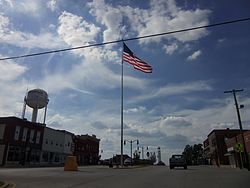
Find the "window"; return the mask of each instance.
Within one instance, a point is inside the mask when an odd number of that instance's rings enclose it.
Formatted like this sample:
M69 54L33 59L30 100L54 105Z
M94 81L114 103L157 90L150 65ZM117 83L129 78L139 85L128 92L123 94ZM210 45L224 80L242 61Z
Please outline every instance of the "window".
M22 141L26 141L28 129L26 128L24 128L23 131Z
M45 143L48 144L48 140L47 138Z
M5 128L5 124L0 124L0 139L3 139L4 137Z
M49 157L48 158L48 153L47 152L43 152L42 156L42 160L45 162L47 162Z
M20 160L22 156L21 155L21 149L18 147L13 146L9 146L8 156L7 160L10 161L18 161Z
M17 140L19 140L20 128L20 126L16 126L14 139Z
M40 133L41 135L40 131L37 131L36 140L36 144L39 144L40 142Z
M30 136L29 141L30 143L34 143L34 131L33 128L30 132Z

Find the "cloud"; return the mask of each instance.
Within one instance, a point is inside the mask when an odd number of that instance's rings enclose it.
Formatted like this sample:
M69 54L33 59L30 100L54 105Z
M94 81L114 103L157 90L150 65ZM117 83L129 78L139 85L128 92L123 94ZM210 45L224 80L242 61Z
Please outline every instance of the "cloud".
M57 0L49 0L47 3L47 7L53 12L54 12L56 8Z
M69 122L73 120L68 118L67 118L62 115L61 115L57 113L58 114L55 114L49 117L46 123L47 124L52 127L59 128L60 128L65 124L69 123Z
M104 89L108 90L120 87L120 74L112 71L107 63L113 63L114 66L120 66L119 64L113 62L120 62L117 50L112 50L105 46L101 47L96 47L79 50L72 51L76 58L77 63L73 64L70 69L64 70L58 70L52 73L46 72L43 79L39 81L39 85L53 93L61 91L65 89L72 89L80 91L87 94L94 94L97 89ZM91 24L84 20L84 18L65 11L59 16L58 21L59 25L57 31L62 40L70 46L73 47L82 45L89 44L89 42L96 42L96 37L100 31L99 27L98 27L91 23ZM149 81L148 81L130 76L124 76L124 80L126 80L125 87L136 89L140 89L145 88ZM82 60L78 61L80 56Z
M170 31L197 26L204 25L208 24L208 15L210 14L210 10L203 10L199 9L193 10L185 10L177 6L175 1L171 0L167 1L162 0L160 1L152 0L150 3L150 8L148 12L143 12L143 10L136 10L137 14L131 14L131 9L125 9L129 15L130 22L133 26L132 27L138 34L140 36L158 33ZM205 29L201 30L186 32L180 34L168 35L160 37L156 37L145 40L139 41L142 43L155 42L159 42L165 38L170 39L174 39L181 42L186 42L196 40L202 38L208 34ZM141 24L138 24L138 22L132 22L136 16L136 20L140 20Z
M35 35L31 33L19 31L17 30L11 30L9 18L0 14L0 37L1 43L3 43L19 47L30 48L36 48L53 49L65 46L65 43L61 40L55 35L51 33L47 32L42 32L38 35Z
M121 32L123 28L122 22L123 16L121 13L121 10L118 8L112 7L111 5L107 4L105 4L104 0L93 0L93 2L88 3L88 5L90 8L90 13L95 16L97 21L102 24L105 25L106 29L103 32L103 40L104 42L116 40L121 38Z
M190 82L174 84L171 84L157 88L150 93L134 97L131 102L138 102L140 101L152 99L162 97L177 95L180 95L193 92L202 91L212 91L213 89L208 81L193 81L195 82Z
M137 34L137 36L141 36L176 30L186 28L204 25L208 24L208 17L211 11L206 9L204 10L199 9L191 10L185 10L177 6L175 0L167 0L169 1L161 0L151 0L150 5L148 10L144 9L136 8L129 6L122 6L114 7L110 4L106 4L103 0L99 1L95 0L88 4L91 9L90 13L96 17L97 21L105 25L107 29L104 32L104 41L117 40L118 38L125 37L129 35ZM202 29L196 31L184 32L180 34L170 35L155 37L143 40L140 40L140 43L159 42L165 38L170 39L174 39L181 42L186 42L196 40L201 38L207 35L208 33L206 29ZM130 23L126 26L124 21L125 20ZM124 33L124 36L119 36ZM126 27L122 27L123 24ZM120 33L122 29L123 33Z
M101 130L104 129L106 129L109 127L107 126L103 123L99 121L96 121L91 124L94 128Z
M14 61L9 60L5 61L7 60L0 62L0 81L10 81L15 80L24 73L28 70L28 68L24 66L22 66L14 62ZM3 56L0 55L1 59Z
M42 3L39 1L21 0L22 1L8 0L2 0L1 2L0 0L0 5L1 5L3 9L10 11L15 11L15 13L19 12L18 13L31 15L36 17L40 16L40 15L42 8Z
M58 33L61 38L69 45L73 44L76 46L85 45L90 43L88 42L92 42L96 40L95 39L100 30L100 28L95 26L95 25L86 21L81 17L65 11L59 16L59 22Z
M176 116L168 116L164 118L163 118L160 123L160 127L162 127L169 126L174 127L178 129L180 128L192 126L192 122L188 119L186 117Z
M201 53L202 54L201 50L197 50L199 51L196 51L191 55L187 57L187 60L190 61L196 60L199 56L200 58Z
M146 110L146 108L142 106L140 106L138 107L126 109L125 108L124 113L138 113L142 112Z
M166 54L171 55L175 52L173 51L176 51L178 49L178 45L175 43L170 44L172 45L164 45L163 48L165 50Z

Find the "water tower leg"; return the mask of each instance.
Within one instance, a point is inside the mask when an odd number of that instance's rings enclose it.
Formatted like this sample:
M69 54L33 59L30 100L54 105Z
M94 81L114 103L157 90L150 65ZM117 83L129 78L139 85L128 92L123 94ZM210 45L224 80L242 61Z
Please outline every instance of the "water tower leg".
M25 115L26 107L26 97L24 97L24 102L23 106L22 117L20 118L24 119Z
M38 111L38 109L36 108L33 109L32 118L32 122L36 122Z
M43 124L45 124L46 117L47 111L47 104L45 108L44 117Z

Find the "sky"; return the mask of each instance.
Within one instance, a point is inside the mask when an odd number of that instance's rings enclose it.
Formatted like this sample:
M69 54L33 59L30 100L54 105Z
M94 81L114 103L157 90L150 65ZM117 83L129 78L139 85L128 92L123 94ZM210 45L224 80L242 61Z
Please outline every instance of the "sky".
M141 146L150 146L148 151L154 152L159 145L161 147L162 159L166 164L170 155L181 153L186 145L202 143L213 129L239 128L232 94L224 94L224 90L244 89L244 91L236 94L239 104L244 104L244 108L240 110L243 128L250 129L250 21L156 37L126 42L127 46L138 56L153 67L153 73L147 74L134 69L129 63L124 63L124 139L131 140L139 140ZM0 56L1 58L73 47L130 38L199 26L237 19L250 17L250 2L246 0L219 1L215 0L141 0L131 1L97 0L89 1L75 0L71 1L61 0L0 0ZM108 45L77 50L32 57L0 61L0 116L14 116L21 117L23 105L23 99L27 90L40 88L48 92L49 100L46 123L50 128L66 130L76 134L95 134L100 140L100 147L102 158L104 159L120 153L121 71L122 43ZM40 110L37 121L42 122L44 111ZM26 117L30 121L32 109L27 108ZM129 145L124 145L124 153L129 153Z

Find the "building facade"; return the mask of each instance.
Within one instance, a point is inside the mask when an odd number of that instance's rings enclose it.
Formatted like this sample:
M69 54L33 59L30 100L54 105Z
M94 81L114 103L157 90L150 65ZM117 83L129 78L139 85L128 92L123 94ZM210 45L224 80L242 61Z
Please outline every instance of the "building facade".
M217 165L229 165L229 158L226 156L225 155L227 152L227 148L225 140L236 136L236 135L240 134L240 130L238 129L214 129L208 134L207 139L203 142L204 150L205 157L207 158L210 164Z
M41 153L44 130L45 125L43 124L31 122L15 117L0 117L0 165L15 165L36 164L40 164L40 157Z
M224 155L228 157L230 166L233 168L240 167L240 168L243 167L244 157L244 151L242 138L241 134L239 134L234 137L226 139L225 141L227 148L227 153ZM246 150L248 155L249 160L250 158L250 131L246 131L243 133L246 146Z
M42 151L41 158L40 160L42 164L64 164L64 162L66 158L66 156L74 154L73 153L73 139L72 141L73 134L69 132L60 130L56 130L48 127L44 127L44 136L42 146Z
M91 135L76 135L78 136L74 136L73 140L75 149L74 150L74 154L77 158L77 161L79 165L97 165L99 160L99 145L100 139L97 139L95 135L89 136Z
M67 156L70 155L76 155L78 160L78 165L89 165L98 164L99 156L99 144L100 140L94 135L74 135L74 134L64 130L56 130L46 126L45 124L30 122L26 120L15 117L0 117L0 165L12 165L16 166L21 165L37 165L35 166L44 165L63 165Z

